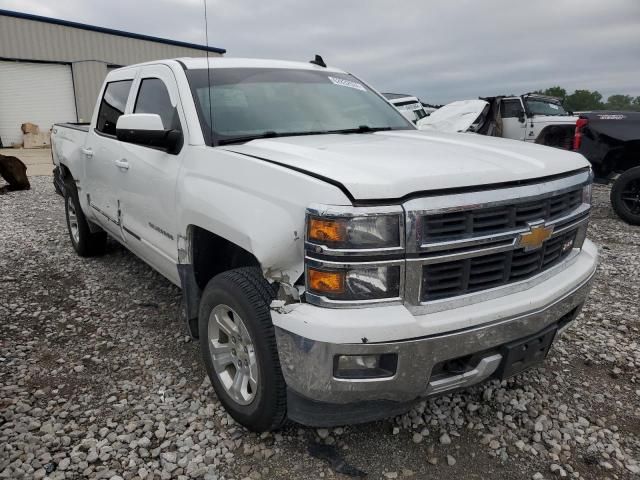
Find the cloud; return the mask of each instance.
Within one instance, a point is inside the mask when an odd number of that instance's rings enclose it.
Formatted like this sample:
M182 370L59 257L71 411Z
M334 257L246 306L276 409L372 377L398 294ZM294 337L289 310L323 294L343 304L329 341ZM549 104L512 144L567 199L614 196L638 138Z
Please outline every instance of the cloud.
M326 61L358 75L380 90L412 93L429 102L436 103L501 93L520 93L559 84L571 91L577 88L597 89L605 96L616 93L640 94L640 2L633 0L560 0L526 3L509 0L406 1L398 2L371 0L364 2L328 0L313 3L288 0L254 1L207 0L210 44L226 48L230 56L308 60L316 53L322 54ZM197 43L205 43L203 0L114 0L110 2L75 0L54 3L36 0L0 0L0 7Z

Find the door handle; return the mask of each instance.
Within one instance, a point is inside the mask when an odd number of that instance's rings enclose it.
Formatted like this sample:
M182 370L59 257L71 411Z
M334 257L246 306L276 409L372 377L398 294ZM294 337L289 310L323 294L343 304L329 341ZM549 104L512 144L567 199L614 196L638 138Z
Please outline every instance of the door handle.
M91 158L93 157L93 150L90 148L83 148L81 151L86 157Z
M114 160L116 161L114 162L117 167L122 169L127 170L129 169L129 164L126 159L122 159L118 160Z

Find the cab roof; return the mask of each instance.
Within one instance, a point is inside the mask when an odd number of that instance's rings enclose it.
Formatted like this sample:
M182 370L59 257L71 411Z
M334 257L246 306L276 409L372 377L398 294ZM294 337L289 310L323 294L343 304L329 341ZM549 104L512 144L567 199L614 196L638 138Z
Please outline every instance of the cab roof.
M330 66L323 67L307 62L301 62L277 60L250 58L218 57L202 57L198 58L188 57L174 59L183 65L185 69L189 70L194 69L219 68L275 68L319 71L339 73L348 73L344 71Z

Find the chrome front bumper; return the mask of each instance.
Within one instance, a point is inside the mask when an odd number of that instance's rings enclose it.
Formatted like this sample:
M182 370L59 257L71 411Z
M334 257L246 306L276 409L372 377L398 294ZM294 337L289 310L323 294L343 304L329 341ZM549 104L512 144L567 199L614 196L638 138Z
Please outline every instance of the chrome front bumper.
M499 351L501 346L536 334L555 324L561 332L574 320L588 296L595 271L595 260L590 274L570 291L555 299L550 291L551 300L542 308L464 329L410 340L378 343L334 343L311 340L276 326L276 335L282 369L289 391L289 417L301 423L317 426L368 421L397 413L419 399L469 386L495 376L502 362ZM335 378L333 370L335 357L339 355L364 355L397 353L397 368L394 376L374 379L349 379ZM443 362L481 352L487 353L472 370L457 375L432 377L432 369ZM340 411L344 414L325 415L331 409Z

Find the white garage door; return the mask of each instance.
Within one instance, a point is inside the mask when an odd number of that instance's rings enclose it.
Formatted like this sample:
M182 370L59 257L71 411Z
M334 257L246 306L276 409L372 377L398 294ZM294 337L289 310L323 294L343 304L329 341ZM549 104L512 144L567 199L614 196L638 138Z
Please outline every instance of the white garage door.
M76 121L76 114L71 67L67 65L0 61L0 138L5 146L22 142L22 133L19 126L23 123L30 122L37 124L42 132L46 131L51 128L52 124L58 122Z

